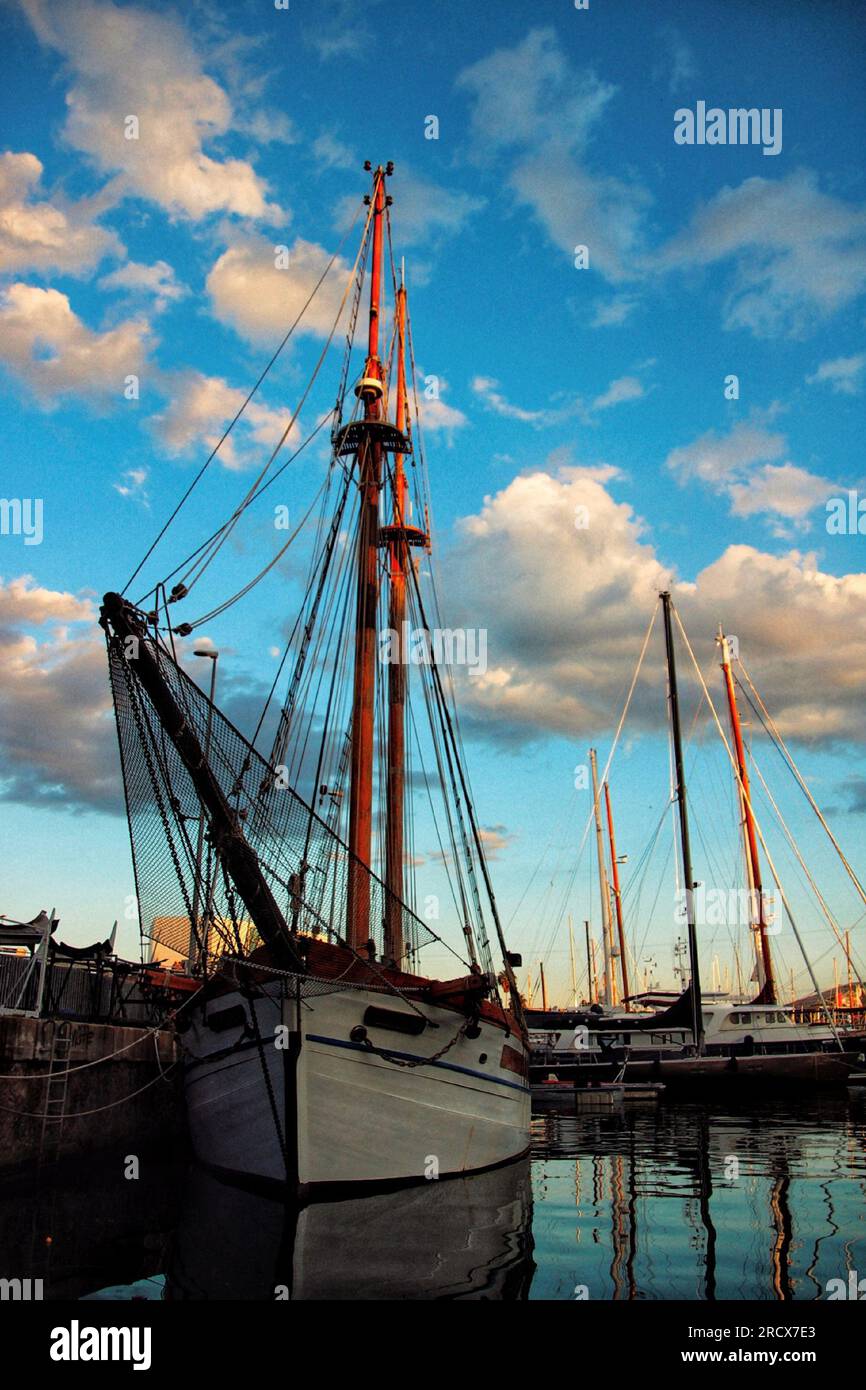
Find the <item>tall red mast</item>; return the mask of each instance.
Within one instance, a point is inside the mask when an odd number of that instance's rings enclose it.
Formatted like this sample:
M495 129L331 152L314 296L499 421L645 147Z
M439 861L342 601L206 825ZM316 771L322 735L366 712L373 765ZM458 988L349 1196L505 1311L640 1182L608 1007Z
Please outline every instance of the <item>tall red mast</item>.
M761 989L754 1003L777 1003L774 969L766 919L756 829L751 805L749 779L739 713L731 666L729 641L719 628L718 640L722 655L721 665L724 677L739 777L746 854L750 873L750 886L753 891L756 917L755 928L759 935L764 978Z
M386 831L386 883L388 890L385 919L385 957L399 964L403 953L402 920L404 839L406 662L404 625L406 618L406 567L409 557L403 532L407 520L408 490L402 452L394 454L393 517L389 572L390 585L389 624L394 638L388 676L387 808ZM396 293L396 336L397 374L396 426L401 435L406 429L405 325L406 321L406 291L402 282Z
M375 690L377 647L379 496L382 479L382 436L375 426L382 420L383 374L379 351L379 330L385 209L385 179L391 168L374 170L371 199L373 204L368 349L364 375L355 390L364 403L364 419L347 441L354 445L358 460L360 505L357 551L357 594L349 810L349 844L352 855L348 878L346 936L349 944L358 949L365 947L370 939L370 890L367 869L371 863Z
M408 666L406 645L407 577L411 563L410 547L429 547L427 532L409 524L410 501L403 456L413 450L409 425L406 374L407 301L405 286L401 283L396 293L395 317L397 370L396 427L388 443L394 458L392 523L381 530L382 543L388 546L390 591L389 620L392 638L388 686L386 881L388 892L385 919L385 956L399 964L403 953L402 910L404 882L405 724Z

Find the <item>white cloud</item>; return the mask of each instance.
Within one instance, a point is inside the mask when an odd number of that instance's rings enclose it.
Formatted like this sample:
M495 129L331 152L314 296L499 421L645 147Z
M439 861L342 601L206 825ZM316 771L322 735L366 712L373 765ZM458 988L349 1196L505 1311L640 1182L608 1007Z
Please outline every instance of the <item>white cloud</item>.
M403 163L396 170L390 189L395 202L395 214L399 219L399 237L402 245L426 244L444 235L453 235L463 227L470 217L484 207L484 198L433 183L415 174Z
M611 688L621 682L625 655L636 642L656 594L669 577L649 547L641 542L642 527L627 504L616 504L605 487L614 470L566 467L554 474L538 471L518 477L485 502L479 514L463 519L459 540L444 565L451 620L488 629L488 671L474 678L463 694L476 718L523 736L543 728L574 735L611 717ZM589 525L576 526L579 514Z
M499 390L499 382L491 377L477 376L471 380L471 389L491 411L506 418L513 419L524 423L539 424L544 421L544 411L526 409L510 402Z
M50 590L35 584L32 575L22 575L5 583L0 579L0 629L22 626L40 626L47 623L74 623L95 619L95 611L89 598L76 596L67 592Z
M172 267L162 259L150 265L134 262L128 262L99 280L99 288L124 290L133 295L152 296L155 312L161 312L169 303L185 296L189 291L178 282Z
M656 268L679 269L733 259L734 271L724 310L724 327L748 329L758 336L802 335L808 328L848 304L866 288L866 209L820 192L816 175L803 169L777 181L754 176L736 187L725 187L695 212L688 226L661 249L654 263Z
M15 282L0 295L0 360L47 406L66 393L76 393L95 402L123 399L124 379L129 374L140 375L146 364L150 330L145 319L129 319L104 332L91 331L73 311L67 296L61 292Z
M617 296L606 303L599 302L595 307L595 312L589 327L598 327L617 326L623 323L631 314L636 306L636 300Z
M0 799L61 810L94 809L123 814L122 784L104 638L97 625L97 610L89 597L38 587L30 576L22 576L5 583L0 579L0 703L4 712L0 727ZM238 727L253 730L267 689L229 671L221 679L221 706ZM207 636L179 643L179 656L195 680L203 675L192 658L190 648L211 645Z
M732 477L750 469L753 465L778 459L785 452L786 444L784 435L766 430L762 425L742 421L736 423L726 435L710 430L691 444L676 448L668 455L665 466L682 482L697 478L712 485L726 485Z
M422 428L425 432L436 431L449 432L466 426L468 422L466 415L459 409L448 404L441 398L429 400L422 395L419 399L419 406ZM440 383L440 391L444 384Z
M833 392L857 396L861 392L863 372L866 367L866 352L846 357L841 357L821 363L815 372L805 378L808 384L828 384Z
M574 69L564 55L553 28L534 29L514 47L500 49L462 72L456 81L459 88L469 93L472 103L470 126L478 159L505 155L513 160L508 180L512 193L535 213L553 242L570 256L578 244L589 247L589 264L615 283L636 274L635 263L642 244L644 216L650 201L649 193L635 180L627 181L589 166L591 139L617 89L597 78L593 72Z
M231 131L251 137L258 144L277 144L292 145L299 142L300 136L294 123L285 112L272 110L258 110L248 113L233 112Z
M661 30L661 37L665 50L665 58L653 68L653 79L657 81L666 81L671 94L678 93L694 81L698 74L697 62L693 51L680 32L673 26L667 26Z
M554 243L570 257L577 246L587 246L589 254L589 268L598 270L613 284L637 277L639 256L642 248L644 216L651 200L648 192L633 182L626 182L615 176L595 174L582 167L568 151L556 146L550 146L517 165L511 176L511 183L520 200L531 207Z
M801 519L816 507L825 503L833 487L832 482L786 461L783 465L765 464L744 483L732 482L729 489L733 514L744 516L764 513L794 520Z
M683 621L711 682L717 670L714 638L719 620L738 635L742 656L786 736L864 741L860 691L866 678L866 573L835 576L820 572L814 557L794 551L776 557L749 546L730 546L689 583L674 581L630 506L614 501L607 487L613 470L572 467L520 476L485 502L479 513L466 518L443 566L449 620L488 629L488 672L465 681L461 694L463 711L478 732L501 741L503 737L530 738L549 730L579 741L611 729L618 717L658 591L671 585ZM665 728L663 656L659 627L635 695L631 730ZM574 526L578 507L587 509L588 526ZM681 673L684 684L693 685L687 664Z
M681 272L722 262L732 263L723 309L724 327L745 329L758 336L800 335L858 297L866 287L866 208L822 192L816 174L806 169L778 179L756 177L720 191L696 209L688 225L657 250L648 245L647 216L652 199L648 189L630 170L624 174L596 162L593 135L608 119L616 89L570 64L552 28L532 31L513 47L499 49L461 73L456 84L471 97L470 127L476 159L509 161L504 180L509 196L531 209L554 245L571 258L577 246L588 247L588 265L615 285L647 283L662 270ZM680 87L692 79L695 61L674 29L665 36L671 50L670 83ZM621 295L617 308L597 310L594 326L621 322L633 300Z
M90 270L106 256L123 254L123 246L115 233L97 225L94 220L104 209L104 202L98 198L71 201L56 193L49 201L40 196L43 167L39 159L31 153L4 152L0 157L0 271L7 273L29 269L80 274Z
M64 135L69 144L88 155L102 172L119 175L119 191L147 198L173 213L197 220L220 210L255 219L279 213L267 203L267 185L245 159L210 156L203 146L232 130L232 106L226 91L203 70L202 59L187 29L172 16L129 6L119 7L107 0L79 0L74 4L53 5L46 0L22 0L23 7L41 41L62 54L71 75ZM139 139L126 139L124 121L131 115L139 121Z
M784 434L767 430L761 422L738 421L727 434L709 431L692 443L672 450L664 463L682 485L696 478L728 498L734 515L747 516L759 514L800 522L817 506L825 501L834 487L831 481L789 462L779 463L788 448Z
M363 11L359 11L355 0L317 0L314 16L303 26L302 33L304 41L313 48L323 62L339 59L361 58L375 47L376 38L370 26L368 15L373 6L379 4L382 0L367 0Z
M0 739L0 798L69 810L81 807L120 810L121 789L104 645L95 623L96 613L89 599L36 586L28 575L0 584L0 690L4 711Z
M326 131L320 134L313 142L312 151L317 164L324 169L353 169L358 162L351 149L331 132Z
M122 496L128 499L138 501L145 507L149 507L149 499L145 486L149 475L146 467L126 469L121 476L120 480L113 483L112 487Z
M458 74L456 87L469 93L473 100L470 127L478 153L530 144L547 139L567 139L571 145L584 145L617 89L599 80L593 72L576 72L569 63L552 28L532 29L515 47L499 49Z
M548 407L532 409L513 404L499 389L500 383L492 377L477 376L471 380L471 388L488 409L506 418L531 425L537 429L558 425L578 416L586 423L591 422L593 411L600 411L628 401L641 398L645 393L643 385L636 377L626 376L611 382L605 391L587 406L577 397L562 400L562 404L553 404Z
M597 397L592 403L592 409L597 410L603 410L622 403L642 398L645 394L643 385L638 379L632 376L624 376L611 382L605 392Z
M240 240L221 255L210 272L207 283L214 315L222 322L231 324L241 336L253 342L275 345L286 333L309 297L331 258L331 253L317 244L298 239L289 247L289 265L284 269L277 269L275 263L275 243L263 236ZM327 337L332 329L351 269L341 256L336 261L304 314L295 332Z
M152 419L153 428L169 453L176 456L195 450L209 453L218 442L226 426L244 402L247 392L231 386L223 379L189 371L176 377L172 402L164 413ZM287 410L274 410L253 399L246 408L241 418L219 450L217 458L228 470L241 470L257 460L260 464L276 445L289 423L291 412ZM299 439L299 428L296 422L287 442Z

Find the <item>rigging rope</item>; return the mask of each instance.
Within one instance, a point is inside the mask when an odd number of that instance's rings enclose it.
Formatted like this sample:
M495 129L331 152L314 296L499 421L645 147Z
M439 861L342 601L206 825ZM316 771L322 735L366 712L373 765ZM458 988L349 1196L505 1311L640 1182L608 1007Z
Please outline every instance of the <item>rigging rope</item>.
M812 875L786 822L769 788L752 752L751 757L752 767L757 775L793 851L817 899L823 913L835 935L838 943L842 948L850 962L854 953L847 948L838 923ZM863 973L862 966L858 966L859 970Z
M290 339L310 304L339 256L341 250L356 225L361 214L360 206L352 222L290 328L280 343L242 404L182 497L124 586L122 593L126 591L137 576L169 528L241 416L244 412ZM368 214L367 225L370 219Z
M751 799L740 775L739 767L734 753L730 746L699 665L675 606L670 603L679 630L696 672L699 682L734 771L743 801L748 806L753 823L784 906L787 915L816 992L840 1050L844 1050L831 1014L820 988L785 891L753 808Z
M241 516L257 495L263 480L295 424L323 365L343 312L350 289L353 285L368 244L368 236L372 215L371 207L353 267L343 292L334 320L315 367L284 431L245 498L218 534L221 538L213 544L210 553L206 553L195 566L182 577L181 583L187 591L197 582L231 534Z
M319 421L311 432L297 448L259 489L253 501L257 501L314 440L325 425L336 414L333 407ZM220 534L226 522L184 558L165 578L157 588L163 588L180 572L206 550ZM143 595L136 603L137 607L141 608L147 595Z
M231 597L216 607L195 620L182 625L183 635L187 635L197 628L221 615L249 593L276 565L306 525L327 484L327 477L320 486L302 519L283 545L275 554L266 566L251 580ZM180 626L177 630L182 631Z
M557 934L561 927L583 858L589 832L594 821L594 806L590 811L570 873L564 886L558 906L553 903L554 880L559 875L559 864L565 849L561 848L552 868L550 878L545 887L529 954L534 958L537 954L546 961L552 953ZM607 775L620 734L625 722L633 693L640 671L658 607L656 604L621 716L612 748L605 769ZM541 860L537 865L531 877L530 884L540 870L553 838L552 834ZM543 945L540 945L548 911L552 919ZM570 819L572 805L576 796L576 783L568 804L567 813ZM596 901L590 884L589 903ZM521 898L522 903L529 889L529 884ZM587 911L587 917L592 918L592 908Z
M854 885L862 901L866 904L866 891L841 848L800 773L774 721L767 710L742 661L738 657L738 664L767 722L765 726L776 744L828 836Z

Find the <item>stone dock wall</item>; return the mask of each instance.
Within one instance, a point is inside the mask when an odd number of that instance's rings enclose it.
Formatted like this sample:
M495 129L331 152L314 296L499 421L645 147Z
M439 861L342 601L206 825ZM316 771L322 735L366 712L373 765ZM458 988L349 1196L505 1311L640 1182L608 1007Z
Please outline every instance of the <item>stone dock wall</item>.
M43 1126L48 1083L44 1078L49 1069L58 1024L56 1020L0 1015L0 1172L23 1170L42 1161L51 1162L120 1147L136 1154L136 1143L148 1149L172 1146L182 1133L182 1105L174 1036L168 1030L155 1033L137 1027L70 1021L65 1024L70 1040L67 1061L70 1068L62 1122L52 1119ZM73 1069L94 1062L81 1071ZM60 1089L52 1082L53 1095Z

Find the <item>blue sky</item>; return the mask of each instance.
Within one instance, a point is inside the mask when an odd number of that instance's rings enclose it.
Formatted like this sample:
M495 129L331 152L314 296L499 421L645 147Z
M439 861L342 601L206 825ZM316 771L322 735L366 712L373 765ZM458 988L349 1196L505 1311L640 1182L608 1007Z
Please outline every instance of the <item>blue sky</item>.
M55 903L75 941L102 934L133 892L124 821L109 810L119 786L93 598L123 583L285 329L313 275L336 249L366 187L363 159L392 160L395 244L405 254L418 367L443 385L423 419L447 609L456 621L488 629L490 672L462 690L474 795L493 850L496 889L515 941L564 988L567 950L558 915L598 916L586 852L568 894L589 805L572 780L592 741L605 759L658 588L668 581L717 698L721 695L711 638L719 621L739 636L743 658L858 869L866 798L863 760L866 599L862 534L828 535L826 501L853 488L866 495L862 450L866 268L864 26L856 4L602 4L578 12L567 0L467 5L293 0L287 12L262 4L162 6L27 2L3 5L0 394L4 497L43 499L44 541L0 536L0 637L4 645L4 913L24 917ZM325 313L289 349L257 399L258 413L146 572L155 581L217 524L271 448L323 345ZM665 808L668 778L656 631L652 667L613 770L620 847L635 864ZM272 676L272 646L298 592L291 567L257 591L256 604L208 631L235 700ZM708 848L695 850L699 877L726 879L740 871L723 751L701 722L694 742L694 815ZM863 908L810 812L758 742L758 760L837 916L863 958ZM676 145L673 113L697 105L781 109L782 151L765 156L760 145ZM635 949L671 982L669 830L643 886ZM824 978L833 973L831 943L765 806L768 835ZM273 489L298 518L320 484L326 460L318 442ZM247 529L212 591L244 581L274 540L266 517ZM330 405L340 364L333 349L301 418L308 429ZM778 952L805 992L808 981L794 944L783 931ZM273 245L290 247L288 279L273 280ZM708 937L705 954L731 962L730 939ZM139 377L140 399L123 399L127 374ZM139 116L138 141L122 136L128 115ZM588 246L589 268L575 268L575 246ZM575 507L589 508L588 529L574 527ZM739 378L738 399L724 396L729 374Z

